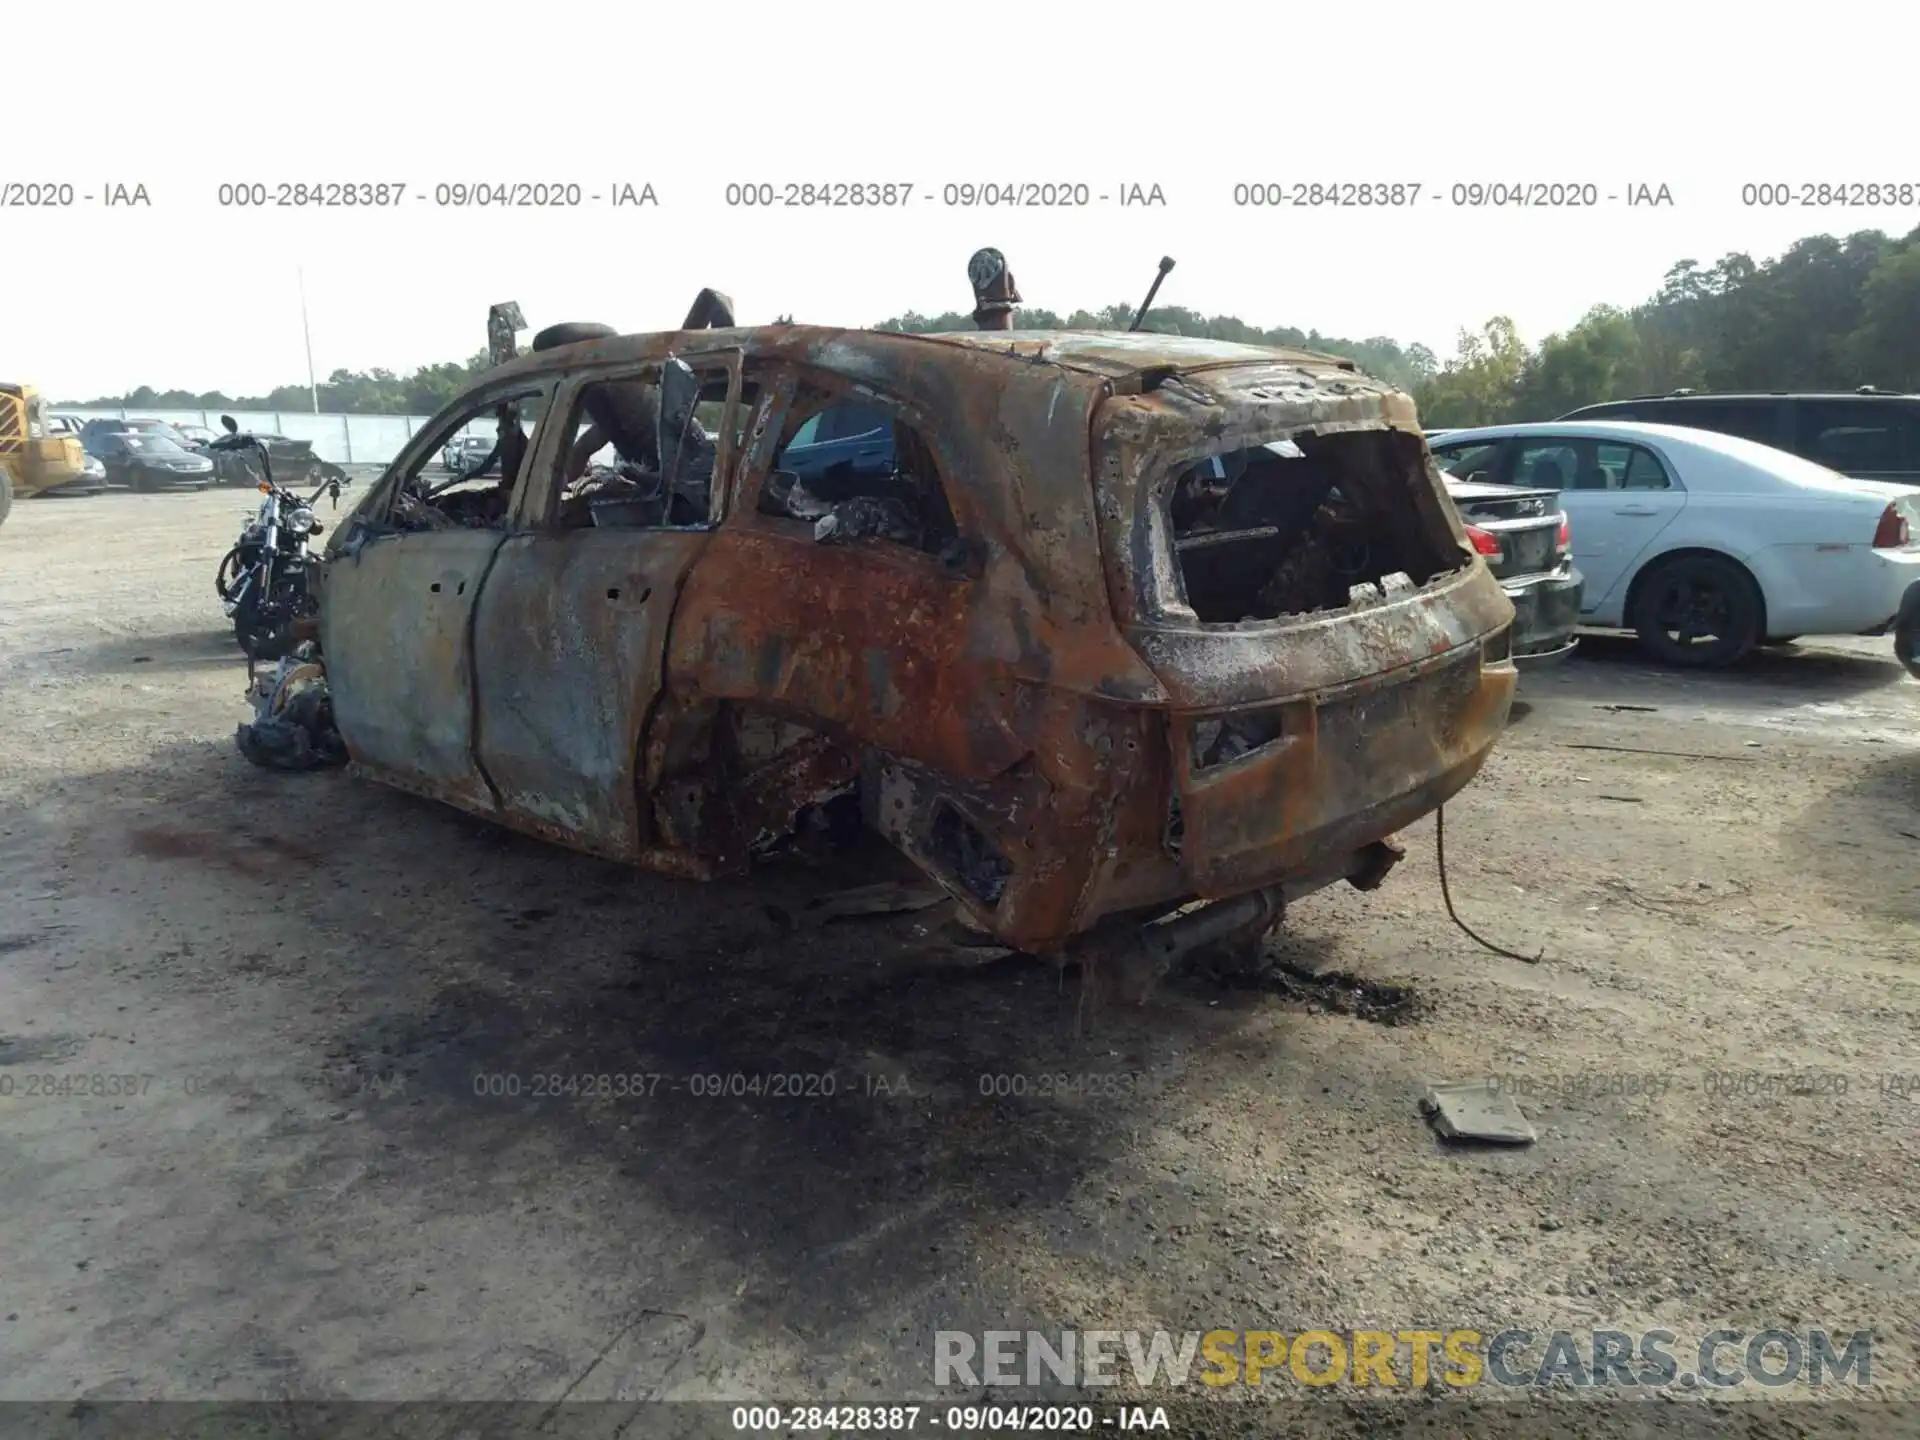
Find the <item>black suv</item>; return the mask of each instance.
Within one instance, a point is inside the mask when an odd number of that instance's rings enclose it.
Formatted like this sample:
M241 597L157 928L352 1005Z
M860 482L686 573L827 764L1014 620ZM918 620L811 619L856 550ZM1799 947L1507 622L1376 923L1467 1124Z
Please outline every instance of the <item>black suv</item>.
M1703 429L1737 436L1780 448L1849 476L1865 479L1920 484L1920 396L1868 389L1855 392L1748 394L1696 393L1688 390L1586 406L1557 418L1566 421L1633 421Z

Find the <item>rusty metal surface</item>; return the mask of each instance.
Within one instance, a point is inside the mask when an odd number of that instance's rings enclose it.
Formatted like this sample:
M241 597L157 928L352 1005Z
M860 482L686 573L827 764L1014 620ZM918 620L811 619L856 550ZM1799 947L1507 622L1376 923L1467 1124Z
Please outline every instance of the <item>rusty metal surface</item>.
M665 635L680 584L710 537L701 533L657 533L640 546L631 532L589 529L555 534L511 536L500 547L474 607L473 643L476 656L514 656L512 665L476 664L475 750L479 769L494 790L501 816L523 828L617 860L635 860L646 834L632 771L642 724L658 692Z
M391 535L372 540L336 562L321 596L321 640L332 688L335 720L355 765L364 774L489 814L495 803L472 758L473 658L469 627L474 601L502 535L490 530L455 530L434 533Z
M721 874L805 809L857 784L865 816L951 892L976 923L1023 949L1054 949L1112 915L1266 889L1312 874L1354 872L1353 859L1469 782L1503 727L1514 684L1511 664L1482 661L1482 643L1511 622L1511 606L1471 551L1430 469L1410 401L1331 357L1159 335L991 332L925 337L785 325L592 340L509 362L488 383L561 374L578 381L672 356L736 356L756 394L723 522L711 532L579 531L506 539L479 596L470 649L452 613L396 621L430 571L454 573L416 543L464 539L468 568L483 571L499 534L418 535L337 554L335 566L386 566L322 590L329 635L367 626L381 636L332 677L344 736L363 768L554 839L684 876ZM1444 551L1428 575L1389 577L1347 609L1205 626L1181 606L1161 487L1190 457L1298 434L1319 445L1353 436L1352 465L1412 483L1399 519ZM942 555L878 539L821 545L809 524L756 507L781 441L825 402L883 404L927 443L965 547ZM1278 711L1277 737L1226 765L1196 766L1194 729L1214 713L1251 707ZM562 443L545 425L528 470L550 469ZM464 662L479 679L464 689L453 672Z

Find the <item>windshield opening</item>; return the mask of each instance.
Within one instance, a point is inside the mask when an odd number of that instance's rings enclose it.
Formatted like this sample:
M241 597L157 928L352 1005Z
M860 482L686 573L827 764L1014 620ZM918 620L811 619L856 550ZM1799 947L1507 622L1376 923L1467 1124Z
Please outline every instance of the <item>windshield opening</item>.
M1233 624L1338 609L1379 600L1385 592L1416 588L1471 563L1452 534L1419 437L1386 430L1295 437L1185 461L1167 499L1177 566L1187 604L1204 624Z

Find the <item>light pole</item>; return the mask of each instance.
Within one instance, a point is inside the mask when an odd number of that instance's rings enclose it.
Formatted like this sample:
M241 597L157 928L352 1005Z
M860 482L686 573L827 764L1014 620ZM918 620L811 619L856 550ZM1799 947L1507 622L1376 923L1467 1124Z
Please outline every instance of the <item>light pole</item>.
M304 284L304 267L297 267L297 279L299 288L303 328L312 412L317 415L319 409L312 354L310 329Z

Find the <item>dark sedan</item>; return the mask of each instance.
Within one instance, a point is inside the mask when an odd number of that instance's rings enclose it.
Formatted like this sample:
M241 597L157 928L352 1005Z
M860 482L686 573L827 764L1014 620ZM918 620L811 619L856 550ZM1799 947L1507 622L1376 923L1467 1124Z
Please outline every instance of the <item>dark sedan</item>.
M87 453L105 456L100 444L109 436L120 434L154 435L186 448L191 448L191 442L175 427L167 422L149 418L96 418L83 422L80 431L81 442Z
M213 462L168 438L149 432L98 433L94 441L94 452L104 464L109 484L142 491L206 489L213 481Z
M1483 555L1514 607L1516 616L1512 633L1512 659L1520 666L1548 664L1574 653L1584 579L1572 563L1570 527L1556 491L1487 484L1445 477L1447 487L1476 551Z

